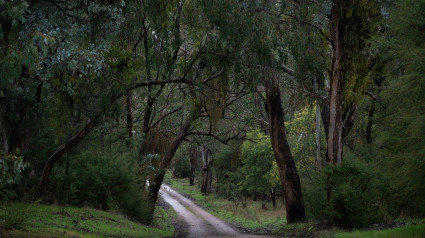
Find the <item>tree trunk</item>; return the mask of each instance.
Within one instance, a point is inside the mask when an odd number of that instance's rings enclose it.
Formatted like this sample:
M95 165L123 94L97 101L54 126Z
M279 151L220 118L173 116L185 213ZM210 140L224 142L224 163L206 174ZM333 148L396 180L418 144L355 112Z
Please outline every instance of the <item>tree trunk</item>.
M374 101L369 111L368 116L368 120L366 130L366 142L369 144L373 143L372 142L372 133L373 119L375 111L375 103Z
M318 103L316 106L316 168L317 170L321 170L322 165L321 152L321 135L320 114L320 107Z
M9 141L6 131L7 130L2 127L0 128L2 143L2 148L1 148L3 152L7 155L9 154Z
M132 93L130 90L127 94L126 100L126 104L127 120L127 129L129 137L132 137L133 135L133 122L132 105Z
M286 133L284 123L284 113L281 100L281 96L279 86L277 80L273 74L272 79L268 82L265 83L266 93L267 97L266 102L266 112L268 113L269 119L271 142L276 161L277 163L286 203L287 223L292 223L305 220L305 212L300 180L289 146L286 136Z
M273 188L271 188L269 189L270 193L273 206L273 209L275 209L276 205L276 194Z
M190 184L188 185L193 186L194 184L195 174L196 168L198 164L198 159L196 157L196 153L193 151L192 150L190 161L191 167L190 178L190 182L189 180Z
M69 168L69 159L71 152L72 151L69 151L67 157L66 163L65 176L62 186L60 196L58 203L60 206L61 204L61 203L63 196L65 188L66 183L67 183Z
M43 170L41 178L36 190L38 196L41 196L43 193L51 171L54 165L61 156L68 151L73 148L81 142L85 137L87 135L100 123L100 114L98 114L92 118L85 127L70 139L61 145L49 158L46 162Z
M329 123L328 134L328 140L327 151L328 155L327 159L329 164L341 164L342 162L343 147L342 142L342 115L343 97L342 93L343 83L343 79L341 73L341 67L343 50L343 46L341 40L341 35L339 27L339 23L341 15L341 0L334 0L333 3L331 13L331 29L330 29L333 51L333 56L331 68L330 87Z
M212 189L212 170L211 168L213 164L213 160L211 154L211 152L207 149L203 148L202 155L204 160L203 173L203 179L201 188L201 192L205 194L207 194L211 193Z
M147 224L152 224L155 207L156 202L158 198L158 193L161 187L165 174L166 170L170 164L174 155L181 143L184 139L192 123L196 118L192 116L192 117L186 120L182 127L180 131L174 139L167 150L162 157L160 163L158 170L155 174L153 181L150 181L148 191L149 210L145 222Z

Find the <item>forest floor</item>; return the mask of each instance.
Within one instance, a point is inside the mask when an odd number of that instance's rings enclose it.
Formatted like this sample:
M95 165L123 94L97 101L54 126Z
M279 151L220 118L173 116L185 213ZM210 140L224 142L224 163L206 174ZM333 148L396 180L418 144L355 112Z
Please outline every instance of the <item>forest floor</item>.
M145 226L141 224L130 220L121 214L112 212L107 212L85 207L81 208L23 203L0 203L0 237L78 237L82 238L89 237L174 237L174 229L169 216L170 212L167 212L159 206L156 210L155 217L155 224L151 226Z

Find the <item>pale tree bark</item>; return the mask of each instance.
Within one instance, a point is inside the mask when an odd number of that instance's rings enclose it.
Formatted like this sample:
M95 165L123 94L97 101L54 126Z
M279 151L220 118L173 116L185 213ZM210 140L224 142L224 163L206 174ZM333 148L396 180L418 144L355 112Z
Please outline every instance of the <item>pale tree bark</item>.
M321 124L320 122L321 118L320 111L320 107L319 103L317 103L316 108L316 168L317 170L321 170L322 165L321 150Z
M329 164L336 164L340 165L342 162L343 147L342 142L342 115L343 97L342 93L343 83L343 79L341 73L341 66L343 55L343 48L339 24L341 16L341 0L334 0L332 5L330 30L333 50L333 55L331 68L330 87L329 123L328 134L328 140L327 151L328 155L327 159Z
M277 164L284 195L287 215L287 223L292 223L305 220L305 212L303 199L300 180L293 157L292 156L286 136L286 132L284 124L284 113L281 100L281 95L278 83L274 74L270 81L265 83L266 93L266 101L265 105L269 120L271 143Z

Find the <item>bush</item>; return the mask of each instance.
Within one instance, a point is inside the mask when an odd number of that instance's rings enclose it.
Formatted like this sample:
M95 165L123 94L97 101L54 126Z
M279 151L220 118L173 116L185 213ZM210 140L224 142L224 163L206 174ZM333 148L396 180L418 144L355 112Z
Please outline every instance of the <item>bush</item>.
M342 166L328 166L325 171L326 176L329 176L328 185L332 186L331 194L331 198L329 210L329 220L338 224L345 226L357 228L361 228L383 220L385 218L386 210L385 206L381 197L382 191L385 186L382 181L379 181L374 171L366 164L358 161L346 159Z
M322 220L327 219L327 215L329 214L328 210L328 206L326 194L326 178L323 173L312 173L311 178L301 177L302 186L303 190L303 195L307 217L312 218L316 220Z
M238 185L243 178L240 171L241 163L240 153L241 143L238 141L234 141L227 145L222 145L214 155L214 165L218 179L217 180L217 186L216 190L217 194L227 199L234 200L238 200L241 196Z
M76 206L83 206L88 205L96 208L117 210L141 222L148 208L147 201L141 188L142 181L138 181L138 167L136 159L128 153L119 151L115 148L110 148L103 151L89 149L81 153L70 158L69 179L70 200L69 203Z
M341 226L355 228L362 228L389 218L388 211L387 195L389 190L388 181L382 178L378 172L368 163L356 160L350 156L346 156L342 166L333 166L329 165L320 173L312 174L312 180L303 181L303 191L306 210L308 216L317 220L322 220L326 219L331 222ZM331 199L328 203L327 194L329 184L332 188L331 193Z
M22 177L22 171L28 166L23 162L23 157L19 155L21 153L18 151L14 152L7 155L2 151L0 151L0 198L2 199L9 200L16 197L15 191L13 190L13 186L19 183Z

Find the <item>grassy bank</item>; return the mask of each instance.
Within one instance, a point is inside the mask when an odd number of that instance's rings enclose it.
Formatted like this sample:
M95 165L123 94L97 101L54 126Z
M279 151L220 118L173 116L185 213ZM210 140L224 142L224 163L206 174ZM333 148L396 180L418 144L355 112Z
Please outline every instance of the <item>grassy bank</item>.
M0 237L172 237L174 233L174 228L169 222L169 218L167 214L161 207L157 207L155 217L155 224L151 226L146 226L128 219L121 214L102 211L90 208L85 208L65 207L22 203L0 203Z
M425 224L419 224L417 225L407 225L407 226L390 229L377 231L361 231L347 232L337 233L331 236L326 237L345 238L400 238L421 238L425 237Z
M275 210L272 208L272 204L268 202L247 200L243 201L231 201L218 197L214 194L202 195L199 188L195 186L189 186L188 179L183 179L171 178L169 172L166 177L165 183L169 184L174 189L193 198L197 204L207 208L209 212L217 217L230 223L247 229L256 233L269 233L282 225L286 224L285 210L282 204L278 203ZM261 206L265 204L265 209Z

